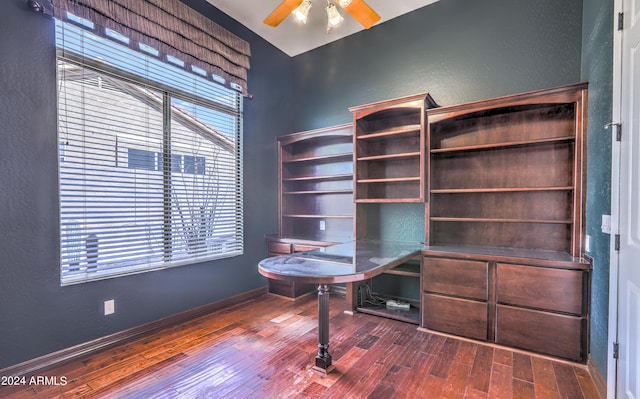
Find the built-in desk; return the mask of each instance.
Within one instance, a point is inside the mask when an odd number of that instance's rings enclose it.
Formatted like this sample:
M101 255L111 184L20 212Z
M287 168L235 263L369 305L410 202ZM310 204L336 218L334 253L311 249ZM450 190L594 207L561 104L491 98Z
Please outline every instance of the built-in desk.
M357 240L349 243L339 244L306 252L295 253L268 258L259 262L258 270L264 276L272 279L306 283L318 284L318 296L319 350L315 360L315 369L327 373L332 370L331 356L328 351L329 343L329 296L327 284L336 283L349 283L367 280L403 263L419 254L424 247L423 243L414 242Z

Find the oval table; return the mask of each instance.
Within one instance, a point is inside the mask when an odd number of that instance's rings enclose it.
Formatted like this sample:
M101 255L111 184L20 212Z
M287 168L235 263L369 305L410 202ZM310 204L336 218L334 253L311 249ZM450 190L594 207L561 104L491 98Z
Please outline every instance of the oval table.
M264 276L272 279L314 284L318 284L318 352L316 356L314 369L328 374L333 368L331 357L328 350L329 346L329 296L327 284L338 283L351 283L369 279L403 263L419 254L424 247L423 243L416 242L373 240L357 240L351 242L335 245L306 252L302 252L267 258L259 262L258 271Z

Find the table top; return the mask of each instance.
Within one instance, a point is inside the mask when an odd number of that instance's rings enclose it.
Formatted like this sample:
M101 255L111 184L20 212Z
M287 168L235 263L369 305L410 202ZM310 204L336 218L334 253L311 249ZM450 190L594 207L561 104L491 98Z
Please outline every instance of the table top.
M267 258L259 262L258 270L263 276L274 279L292 281L303 283L325 284L361 281L371 278L403 263L410 259L420 255L421 251L424 247L424 243L399 241L391 241L358 240L346 243L334 245L310 251L290 254Z

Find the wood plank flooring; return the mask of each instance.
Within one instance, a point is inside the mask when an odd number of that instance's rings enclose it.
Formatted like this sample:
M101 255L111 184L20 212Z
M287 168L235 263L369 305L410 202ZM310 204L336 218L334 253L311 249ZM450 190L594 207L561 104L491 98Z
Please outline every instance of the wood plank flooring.
M237 305L65 364L39 374L51 378L45 383L15 387L0 387L0 398L181 398L422 398L514 398L521 399L600 398L586 367L421 331L413 325L363 314L345 315L345 299L335 295L331 297L330 350L336 370L327 376L310 369L317 350L317 305L315 295L294 302L271 295L266 296ZM51 377L67 381L66 385L54 385Z

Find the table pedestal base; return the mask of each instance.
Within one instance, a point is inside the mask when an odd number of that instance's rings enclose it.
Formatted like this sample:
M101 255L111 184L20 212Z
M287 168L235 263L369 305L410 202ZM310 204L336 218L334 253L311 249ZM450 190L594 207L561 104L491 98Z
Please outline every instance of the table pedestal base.
M318 353L315 358L315 365L312 369L325 373L331 372L334 368L331 356L328 351L329 345L329 294L327 284L319 284L318 289Z

